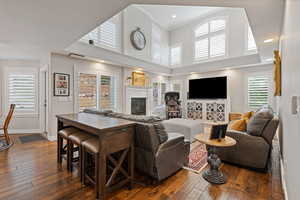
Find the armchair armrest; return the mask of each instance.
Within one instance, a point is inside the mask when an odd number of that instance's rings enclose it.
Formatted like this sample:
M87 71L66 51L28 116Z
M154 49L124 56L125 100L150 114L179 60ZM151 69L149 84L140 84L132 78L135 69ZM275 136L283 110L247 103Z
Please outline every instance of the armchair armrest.
M236 146L242 146L245 148L249 147L249 149L253 149L253 147L260 148L264 148L269 145L268 144L264 139L263 137L255 136L250 135L245 132L233 130L227 130L227 131L226 135L235 139L237 142Z
M169 148L170 147L171 147L179 143L184 142L184 135L177 133L168 133L168 140L160 145L157 151L158 154L159 152Z

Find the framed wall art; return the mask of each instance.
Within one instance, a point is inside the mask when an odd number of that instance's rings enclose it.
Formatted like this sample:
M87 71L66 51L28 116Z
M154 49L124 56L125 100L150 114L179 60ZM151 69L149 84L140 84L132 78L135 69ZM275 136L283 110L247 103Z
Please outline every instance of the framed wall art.
M132 85L135 86L141 87L145 87L145 74L142 72L132 72Z
M58 73L54 73L54 96L70 96L70 75L68 74Z

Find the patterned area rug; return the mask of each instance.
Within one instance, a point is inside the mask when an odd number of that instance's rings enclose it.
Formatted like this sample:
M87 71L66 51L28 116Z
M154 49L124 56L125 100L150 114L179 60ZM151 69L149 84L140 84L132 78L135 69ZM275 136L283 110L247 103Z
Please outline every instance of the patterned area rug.
M192 171L196 173L199 173L206 167L207 163L207 153L205 144L201 144L201 143L192 148L192 149L189 155L189 161L188 166L184 167L186 169Z

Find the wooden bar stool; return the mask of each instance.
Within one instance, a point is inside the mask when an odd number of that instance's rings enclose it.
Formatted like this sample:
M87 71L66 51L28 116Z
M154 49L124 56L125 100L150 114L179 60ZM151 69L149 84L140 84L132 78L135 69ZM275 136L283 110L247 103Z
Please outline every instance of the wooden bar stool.
M79 156L78 154L79 162L79 166L78 170L80 177L81 182L83 179L82 162L82 142L91 138L92 137L90 134L83 131L79 131L81 132L76 132L71 134L68 136L69 142L68 151L69 151L68 155L71 155L67 158L69 159L68 162L70 162L70 170L72 173L73 169L73 165L72 165L74 158L74 145L76 145L79 149Z
M66 153L67 157L66 159L67 161L67 170L70 170L71 166L70 160L69 158L71 157L70 152L68 149L71 145L70 144L69 136L72 134L77 133L75 132L80 132L80 130L74 127L70 126L64 128L59 131L58 130L57 139L57 153L58 157L57 159L58 163L62 163L63 154L64 156ZM63 144L64 142L65 139L67 143L68 144L64 146Z
M94 185L96 193L96 199L100 198L99 197L99 183L98 179L99 175L99 168L98 163L99 163L98 159L99 155L99 142L98 138L94 137L82 142L82 162L83 184L86 184L86 179ZM94 165L95 170L94 172L95 174L95 178L93 179L89 174L88 176L87 161L87 153L91 154L94 158L95 166Z

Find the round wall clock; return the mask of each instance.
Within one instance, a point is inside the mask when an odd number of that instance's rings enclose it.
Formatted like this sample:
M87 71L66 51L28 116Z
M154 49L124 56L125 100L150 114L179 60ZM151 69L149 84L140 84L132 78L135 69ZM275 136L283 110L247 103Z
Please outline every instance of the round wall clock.
M137 28L137 29L131 32L130 39L132 44L135 49L139 50L143 50L145 48L146 44L146 40L145 35L141 32L140 28Z

